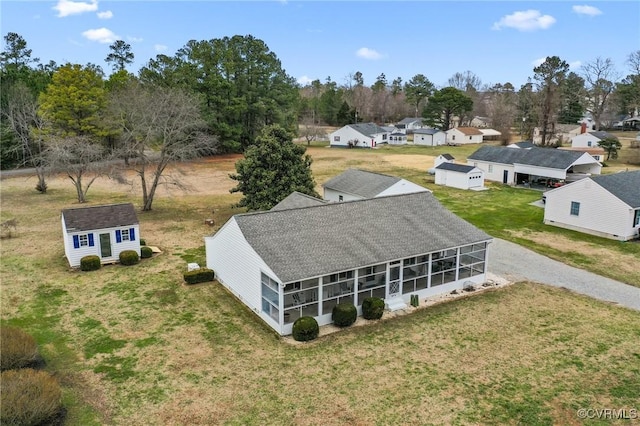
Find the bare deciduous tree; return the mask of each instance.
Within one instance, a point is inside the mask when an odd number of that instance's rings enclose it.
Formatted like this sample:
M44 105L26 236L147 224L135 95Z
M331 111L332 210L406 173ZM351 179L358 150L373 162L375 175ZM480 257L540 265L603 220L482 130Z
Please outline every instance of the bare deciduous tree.
M613 61L609 58L603 59L599 57L594 60L585 64L581 67L582 75L587 85L588 96L587 100L588 104L587 109L592 115L595 122L596 130L600 130L602 116L606 109L609 97L615 88L615 82L619 79L619 75L615 68Z
M142 186L144 211L151 210L156 190L160 184L170 184L182 189L186 189L177 176L166 173L167 166L172 163L214 153L217 147L217 138L206 133L206 124L201 117L198 98L179 89L153 86L146 87L135 81L115 92L110 100L109 115L114 121L113 125L120 129L123 145L121 155L131 158Z

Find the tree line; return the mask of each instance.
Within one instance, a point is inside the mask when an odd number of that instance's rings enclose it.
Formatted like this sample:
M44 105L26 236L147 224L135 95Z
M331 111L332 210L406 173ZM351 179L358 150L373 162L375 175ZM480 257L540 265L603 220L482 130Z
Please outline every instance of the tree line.
M112 44L104 63L113 69L108 78L99 64L43 63L32 55L25 39L17 33L9 33L4 37L5 47L0 56L0 80L3 89L0 93L0 152L2 169L26 165L35 168L38 179L36 189L46 193L46 175L52 172L64 172L75 185L79 202L84 202L88 189L97 177L107 175L126 182L117 167L117 159L134 168L142 185L144 210L150 210L157 187L164 183L180 183L166 171L171 162L219 152L243 152L254 144L264 127L279 126L289 134L303 136L310 142L319 134L320 125L338 126L355 122L372 121L381 124L396 122L407 116L422 117L428 125L445 130L457 125L469 125L476 116L485 117L508 138L512 128L519 129L524 140L531 137L533 126L541 129L543 144L548 144L557 123L576 123L587 111L591 114L597 127L623 116L635 114L640 106L640 50L631 53L627 59L628 73L623 79L610 59L597 58L581 67L579 72L571 72L566 62L553 55L533 69L533 76L518 90L508 82L487 86L471 71L455 73L444 87L437 87L422 73L405 82L399 77L390 81L381 73L371 86L366 86L361 72L347 76L341 85L329 78L302 86L285 72L280 61L264 42L249 35L188 42L172 56L161 54L150 60L134 75L125 69L135 60L131 46L120 39Z

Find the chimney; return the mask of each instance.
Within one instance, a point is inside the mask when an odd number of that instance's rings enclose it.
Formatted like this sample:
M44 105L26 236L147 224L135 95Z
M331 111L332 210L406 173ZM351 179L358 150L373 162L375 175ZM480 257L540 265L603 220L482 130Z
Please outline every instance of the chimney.
M581 125L581 132L579 133L583 134L586 133L587 124L584 122L582 122Z

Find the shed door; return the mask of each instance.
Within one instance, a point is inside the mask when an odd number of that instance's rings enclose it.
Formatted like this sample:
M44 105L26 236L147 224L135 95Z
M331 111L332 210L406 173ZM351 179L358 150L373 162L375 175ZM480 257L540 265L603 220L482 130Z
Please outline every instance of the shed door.
M111 238L109 233L99 234L100 239L101 253L101 257L103 258L110 257L112 256L111 243Z
M508 183L508 174L509 174L508 170L504 170L503 173L503 183Z

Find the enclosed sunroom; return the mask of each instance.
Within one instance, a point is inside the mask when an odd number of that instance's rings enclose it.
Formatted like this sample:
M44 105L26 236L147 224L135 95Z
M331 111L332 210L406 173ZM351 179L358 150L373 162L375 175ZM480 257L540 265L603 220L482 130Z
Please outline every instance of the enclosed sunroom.
M389 310L405 308L412 294L424 297L460 289L467 282L478 284L486 281L487 247L491 237L442 207L431 193L424 192L301 208L235 215L216 234L205 238L207 266L215 271L217 279L281 335L290 334L294 320L302 316L314 316L320 325L331 323L332 308L338 303L349 302L357 306L360 314L362 302L366 297L375 296L384 299Z

